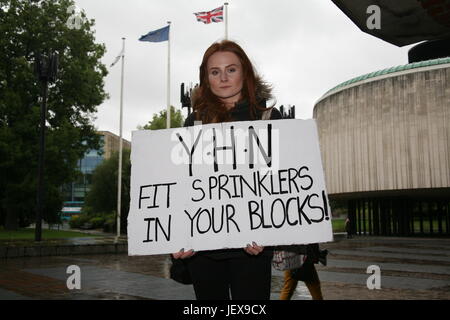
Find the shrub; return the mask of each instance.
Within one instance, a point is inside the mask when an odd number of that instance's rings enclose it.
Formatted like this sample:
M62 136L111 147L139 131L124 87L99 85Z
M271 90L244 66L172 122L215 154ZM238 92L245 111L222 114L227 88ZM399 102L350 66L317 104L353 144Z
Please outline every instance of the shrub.
M70 227L73 228L77 229L82 227L83 225L89 221L90 217L86 215L79 215L75 216L72 216L71 220L69 222Z
M108 232L112 233L115 232L116 228L116 219L107 219L104 224L103 226L103 230L104 232Z
M102 228L104 224L106 219L104 217L100 216L95 216L90 219L89 222L91 225L93 229Z
M114 232L116 229L116 219L115 212L114 212L105 216L105 221L103 225L103 231L106 232Z
M116 217L115 212L109 213L97 213L95 214L91 212L88 215L86 211L80 215L72 216L72 218L69 222L70 228L94 229L98 229L102 228L104 232L115 232L116 228Z

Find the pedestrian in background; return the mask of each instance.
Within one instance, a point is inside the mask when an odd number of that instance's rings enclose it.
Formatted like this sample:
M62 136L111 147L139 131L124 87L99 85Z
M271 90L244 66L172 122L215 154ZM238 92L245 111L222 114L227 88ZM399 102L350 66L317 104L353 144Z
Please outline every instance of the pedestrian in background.
M280 293L280 300L291 300L299 281L303 281L307 287L313 300L323 300L320 280L315 265L320 262L324 265L326 265L326 256L329 252L326 250L321 251L318 244L307 245L307 253L305 261L300 268L284 271L284 283Z
M348 216L345 222L345 229L347 233L347 239L351 239L352 237L352 228L350 218L349 220Z

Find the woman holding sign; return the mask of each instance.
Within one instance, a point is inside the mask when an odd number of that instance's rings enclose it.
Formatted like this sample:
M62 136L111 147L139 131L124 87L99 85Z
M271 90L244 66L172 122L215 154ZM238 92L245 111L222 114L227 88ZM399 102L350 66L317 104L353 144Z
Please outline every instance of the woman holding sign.
M267 108L266 101L272 98L271 89L256 74L251 62L242 48L234 42L225 40L213 44L205 52L200 69L200 85L193 94L193 111L186 120L185 126L193 126L195 121L200 121L205 124L235 121L266 120L282 119L279 111L273 107ZM172 255L174 259L185 259L193 284L197 299L226 300L232 299L263 300L270 300L272 249L259 246L254 242L241 249L226 249L196 252L182 250Z

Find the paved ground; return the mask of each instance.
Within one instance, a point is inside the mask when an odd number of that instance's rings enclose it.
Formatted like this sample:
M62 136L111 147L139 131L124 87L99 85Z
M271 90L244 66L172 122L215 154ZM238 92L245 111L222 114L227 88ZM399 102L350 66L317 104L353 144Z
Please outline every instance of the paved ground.
M341 238L334 242L320 245L330 251L327 266L317 265L325 299L345 300L370 299L431 299L450 300L450 239L361 237L348 240ZM193 287L178 284L167 277L170 260L167 255L139 257L130 257L125 254L97 254L95 255L81 255L0 259L0 299L6 300L29 299L125 299L174 300L189 300L194 299ZM78 265L81 271L81 289L68 290L66 282L70 275L66 272L69 265ZM367 268L372 265L379 266L381 273L381 289L368 290L366 283L368 278ZM281 272L273 270L272 283L272 299L277 301L283 280ZM306 300L311 299L307 288L300 282L293 299L298 300Z

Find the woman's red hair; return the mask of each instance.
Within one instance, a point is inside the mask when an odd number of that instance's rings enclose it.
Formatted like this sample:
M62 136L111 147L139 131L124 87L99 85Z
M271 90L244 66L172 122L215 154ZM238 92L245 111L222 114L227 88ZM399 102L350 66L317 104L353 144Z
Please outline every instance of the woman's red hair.
M235 42L227 40L212 44L205 52L200 68L200 85L195 94L195 101L193 108L196 113L196 120L200 120L204 123L212 123L232 121L230 114L222 101L215 95L211 91L208 78L207 64L210 57L217 52L232 52L238 57L242 65L243 77L243 86L241 94L241 100L246 100L249 105L249 114L251 119L256 119L257 110L265 110L265 108L258 106L256 95L257 79L252 63L242 48Z

